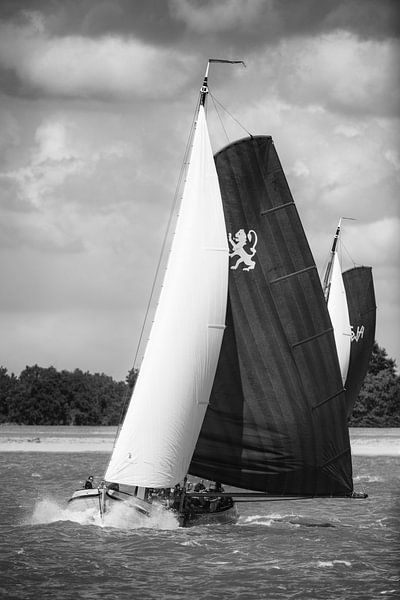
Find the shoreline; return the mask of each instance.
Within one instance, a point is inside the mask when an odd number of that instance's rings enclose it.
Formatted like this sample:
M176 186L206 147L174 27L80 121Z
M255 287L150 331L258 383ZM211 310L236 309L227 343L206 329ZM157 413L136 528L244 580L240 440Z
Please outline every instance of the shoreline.
M112 450L117 427L96 426L90 427L46 426L0 425L0 452L92 453L93 452L110 454ZM400 428L350 428L350 436L352 456L400 456Z

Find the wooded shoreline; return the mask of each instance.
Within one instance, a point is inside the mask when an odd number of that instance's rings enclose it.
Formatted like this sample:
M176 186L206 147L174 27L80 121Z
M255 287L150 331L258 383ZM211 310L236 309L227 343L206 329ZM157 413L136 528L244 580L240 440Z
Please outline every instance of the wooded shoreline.
M111 377L104 374L84 372L79 369L58 371L53 367L42 367L35 365L26 367L19 376L9 373L5 367L0 367L0 423L31 425L112 426L120 424L139 371L132 369L128 374L125 381L116 381ZM368 372L349 421L349 427L400 427L400 378L397 374L395 360L387 357L386 351L375 342Z

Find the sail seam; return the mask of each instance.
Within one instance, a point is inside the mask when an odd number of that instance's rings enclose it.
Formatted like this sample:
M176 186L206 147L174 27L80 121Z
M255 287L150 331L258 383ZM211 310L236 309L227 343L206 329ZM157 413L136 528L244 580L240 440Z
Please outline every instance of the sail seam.
M344 391L343 387L342 389L338 391L334 394L325 399L318 403L312 406L312 410L316 409L317 408L335 398L339 396Z
M286 208L295 204L294 201L290 201L292 202L285 203L266 210L260 212L261 216L274 212L278 210ZM275 169L278 171L280 171L280 169Z
M299 274L300 274L316 269L316 268L315 264L300 270L296 271L290 273L277 278L270 281L269 283L272 284L279 282L283 280Z

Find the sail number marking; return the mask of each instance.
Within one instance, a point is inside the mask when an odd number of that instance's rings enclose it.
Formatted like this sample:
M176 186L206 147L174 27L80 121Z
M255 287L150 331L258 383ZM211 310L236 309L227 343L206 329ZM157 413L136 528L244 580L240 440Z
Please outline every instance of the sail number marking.
M355 331L354 332L354 328L351 324L351 342L356 341L354 342L358 342L361 339L363 339L365 328L363 325L359 326L357 326L357 330Z

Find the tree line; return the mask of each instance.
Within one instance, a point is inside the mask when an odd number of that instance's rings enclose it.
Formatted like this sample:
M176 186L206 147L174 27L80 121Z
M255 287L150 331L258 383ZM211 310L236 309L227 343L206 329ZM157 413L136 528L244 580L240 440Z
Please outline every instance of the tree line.
M79 368L71 372L66 370L58 371L53 367L44 368L36 365L26 367L18 377L8 373L6 368L0 366L0 423L11 423L31 425L117 425L122 417L129 396L137 376L137 371L132 369L129 373L125 381L116 381L111 377L104 374L83 372Z
M396 363L394 359L388 357L385 349L380 347L375 341L373 348L372 354L367 374L354 407L352 415L349 421L349 426L360 427L400 427L400 377L396 372Z
M132 369L128 374L125 381L117 381L105 374L82 372L79 368L72 371L59 371L52 367L45 368L35 365L26 367L18 377L9 373L5 367L0 367L0 423L12 423L30 425L117 425L122 418L137 376L137 370ZM388 357L386 351L375 342L368 372L349 422L349 426L384 427L400 427L400 377L396 374L396 361Z

